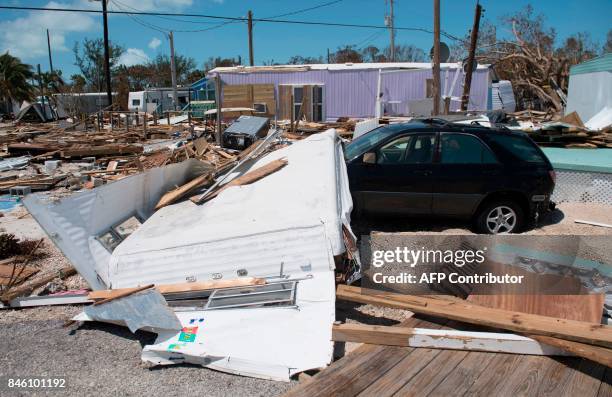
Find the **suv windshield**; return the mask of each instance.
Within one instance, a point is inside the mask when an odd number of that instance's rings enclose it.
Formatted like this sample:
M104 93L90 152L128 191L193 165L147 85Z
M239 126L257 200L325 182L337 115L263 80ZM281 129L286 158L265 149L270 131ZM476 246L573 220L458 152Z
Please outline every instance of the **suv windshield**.
M398 131L400 131L406 128L404 125L398 124L388 125L379 127L355 139L344 147L345 160L351 160L367 151L390 135Z

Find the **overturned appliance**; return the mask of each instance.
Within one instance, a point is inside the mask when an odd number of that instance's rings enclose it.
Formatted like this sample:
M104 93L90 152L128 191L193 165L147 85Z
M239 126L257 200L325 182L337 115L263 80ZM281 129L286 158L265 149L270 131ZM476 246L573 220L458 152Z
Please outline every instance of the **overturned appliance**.
M269 121L267 118L263 117L250 116L242 115L223 132L223 146L229 148L241 150L249 146L258 139L266 136L269 126Z
M293 374L327 365L332 359L333 344L331 334L335 313L335 294L334 257L344 253L343 227L350 231L350 213L352 204L340 140L335 131L330 130L272 152L256 160L246 162L225 179L224 183L246 172L255 170L278 159L287 159L287 166L252 184L227 187L213 199L199 206L187 200L150 213L164 190L162 183L170 186L183 183L193 177L185 163L154 170L155 175L141 174L52 203L45 202L40 195L28 196L26 206L81 274L96 289L133 287L152 284L158 285L193 284L255 278L264 280L256 285L164 295L180 321L181 329L161 327L155 344L144 347L142 359L155 364L193 363L228 372L262 378L287 381ZM127 204L118 205L117 199Z

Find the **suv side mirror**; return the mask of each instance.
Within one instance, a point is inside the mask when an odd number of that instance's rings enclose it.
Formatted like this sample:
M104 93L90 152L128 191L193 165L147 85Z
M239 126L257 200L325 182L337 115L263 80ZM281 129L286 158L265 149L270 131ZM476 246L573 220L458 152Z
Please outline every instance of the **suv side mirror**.
M363 155L363 163L366 164L376 164L377 157L375 152L368 152Z

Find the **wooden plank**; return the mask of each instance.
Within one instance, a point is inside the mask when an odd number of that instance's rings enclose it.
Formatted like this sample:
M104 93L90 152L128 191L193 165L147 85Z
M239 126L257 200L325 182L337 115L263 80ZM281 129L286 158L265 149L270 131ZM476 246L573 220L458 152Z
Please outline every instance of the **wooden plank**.
M123 298L131 295L154 287L154 284L150 284L145 286L131 289L131 290L116 294L114 296L104 299L99 300L93 303L94 306L100 305L108 303L117 299Z
M540 335L530 335L531 338L551 346L555 346L576 355L610 367L612 367L612 350L605 348L572 341L568 341L563 339Z
M425 396L430 394L440 383L446 382L447 377L465 358L470 352L466 352L448 351L442 351L436 356L420 371L414 376L401 388L395 393L400 396L413 395ZM448 395L457 395L454 391Z
M431 362L442 351L434 349L418 349L403 347L396 347L396 352L408 353L407 356L396 365L369 385L368 387L361 391L359 395L366 396L374 396L381 397L394 395L411 379ZM425 322L421 323L434 328L440 328L442 325Z
M196 198L198 205L215 197L227 188L234 186L248 185L257 181L269 175L278 171L288 164L287 159L277 159L243 175L235 178L226 184L208 194L208 195L200 199Z
M496 357L496 353L474 352L469 352L461 362L449 373L445 377L444 381L439 383L429 394L431 396L442 396L446 397L452 395L465 395L468 389L471 387L484 371L488 369L492 360Z
M157 285L156 288L163 294L177 293L209 290L227 288L259 285L263 285L267 282L263 278L247 277L240 278L223 280L212 280L199 282L181 283ZM123 293L132 291L136 288L127 288L107 290L97 290L89 293L88 298L92 300L107 299L115 297Z
M554 360L548 360L552 363L546 367L536 393L539 396L559 396L564 394L567 389L567 383L572 376L573 369L571 368L570 363L575 362L580 359L569 357L562 357Z
M0 285L6 286L12 281L14 285L20 283L24 280L28 278L39 271L39 269L28 266L22 269L22 265L16 263L12 265L6 264L0 264ZM11 275L14 278L11 281Z
M497 394L491 394L498 384L508 377L513 372L526 356L505 354L496 354L485 370L480 372L480 374L464 394L465 395L474 395L491 396ZM436 392L432 395L441 395Z
M561 295L537 295L517 293L513 294L477 295L470 295L467 300L481 306L532 314L578 321L597 323L601 321L603 306L605 298L603 294Z
M497 385L492 385L493 387L485 392L490 395L505 396L539 396L538 391L540 384L544 381L544 377L547 372L549 367L555 364L555 360L546 357L536 356L520 356L523 358L516 367L504 378L498 379Z
M606 368L605 372L602 378L602 381L599 388L597 396L600 397L608 397L612 396L612 368L608 367L609 368ZM575 394L582 396L587 394L579 395L581 394Z
M312 382L305 384L300 384L287 392L285 397L298 396L325 397L333 395L356 395L370 385L411 352L412 348L404 348L364 344L343 358L333 363L329 367L315 375ZM422 320L410 317L399 326L412 326L420 324Z
M76 274L76 270L72 267L65 267L56 272L46 276L38 278L16 288L12 288L3 294L0 298L3 301L9 301L19 296L31 294L33 290L52 281L56 278L60 278L63 279L74 274Z
M589 360L574 360L568 365L571 369L571 374L565 385L565 395L572 396L582 396L586 397L597 396L599 392L604 385L603 379L606 368ZM612 389L609 389L611 393L608 393L607 396L612 395Z
M361 324L339 324L332 327L332 339L336 341L368 343L373 344L441 349L466 350L497 352L519 354L550 355L568 355L564 350L546 345L527 337L510 334L449 330L397 327Z
M543 335L555 337L608 347L612 347L612 327L601 324L581 322L483 307L468 303L441 300L417 296L383 293L379 291L370 290L366 293L361 293L361 288L343 285L339 285L337 291L337 298L357 302L392 307L473 324L505 329L525 334Z
M157 210L173 203L177 201L194 190L198 188L202 187L213 182L213 173L212 171L196 177L187 183L173 190L168 192L163 195L155 206L155 210Z

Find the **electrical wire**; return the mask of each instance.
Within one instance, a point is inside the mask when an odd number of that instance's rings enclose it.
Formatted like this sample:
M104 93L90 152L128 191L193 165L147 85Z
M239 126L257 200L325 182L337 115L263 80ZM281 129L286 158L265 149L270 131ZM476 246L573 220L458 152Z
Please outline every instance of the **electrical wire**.
M292 24L316 26L338 27L347 28L380 29L385 29L388 27L375 25L341 23L314 21L305 21L263 18L252 18L253 22L277 23L282 24ZM150 16L168 16L193 17L223 20L241 22L247 21L247 17L232 17L201 14L146 12L145 11L137 12L108 10L107 14ZM86 9L75 9L51 7L2 6L1 6L0 9L30 11L72 12L93 13L99 14L104 12L100 10ZM414 27L394 27L395 30L402 31L416 31L433 34L429 29ZM461 40L445 32L441 33L446 37L453 40Z

